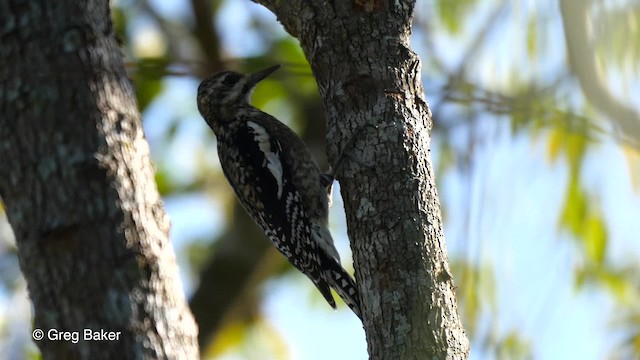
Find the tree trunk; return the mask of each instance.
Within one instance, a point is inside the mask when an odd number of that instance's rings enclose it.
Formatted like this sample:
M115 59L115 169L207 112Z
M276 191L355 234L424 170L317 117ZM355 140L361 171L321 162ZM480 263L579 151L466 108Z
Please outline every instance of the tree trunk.
M412 12L416 1L354 0L350 2L307 0L285 1L257 0L276 14L288 32L299 39L319 86L328 119L328 157L334 160L353 135L357 137L354 147L346 150L349 155L338 175L345 206L349 235L354 252L356 276L363 304L364 324L370 357L376 359L464 359L468 357L469 343L458 316L453 282L448 267L439 204L429 152L431 117L420 79L420 60L409 47Z
M44 330L44 339L36 342L45 359L132 359L153 358L194 359L198 357L196 326L185 302L172 249L168 237L169 224L157 191L132 87L126 75L110 18L108 1L29 1L11 0L1 2L0 49L0 102L2 106L0 121L0 193L16 236L21 268L27 281L34 308L34 328ZM111 332L111 340L87 341L86 331ZM60 331L70 331L68 340L54 340L63 336Z

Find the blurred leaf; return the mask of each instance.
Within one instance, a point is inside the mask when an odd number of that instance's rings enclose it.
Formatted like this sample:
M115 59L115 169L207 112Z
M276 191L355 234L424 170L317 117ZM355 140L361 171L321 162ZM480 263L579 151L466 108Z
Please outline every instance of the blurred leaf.
M629 280L630 280L623 272L602 271L599 278L603 283L612 293L618 300L624 303L628 303L632 296L633 291L632 289L632 285Z
M577 174L578 174L587 146L587 139L584 133L566 133L565 142L567 157L569 164L570 168Z
M285 60L283 69L287 75L283 80L289 97L296 99L302 96L317 95L317 85L311 71L310 65L307 61L298 41L291 38L285 38L274 43L270 52L276 54L277 58Z
M618 344L611 357L611 359L636 359L640 358L640 304L637 300L630 304L631 310L623 309L617 309L616 314L617 319L613 325L614 329L624 328L627 334L623 342Z
M458 261L451 261L451 268L456 280L456 291L460 302L458 307L461 311L460 315L463 320L465 330L473 337L476 331L480 310L480 302L477 287L477 283L474 269L466 263Z
M618 315L625 309L621 306L632 306L637 304L639 299L639 291L634 283L638 278L638 273L629 269L619 270L613 269L609 267L599 266L592 264L588 264L577 267L574 274L576 278L576 290L580 290L587 285L603 287L611 292L620 307Z
M438 14L438 18L449 32L453 34L456 34L460 32L466 16L476 2L475 0L438 0L436 3Z
M437 164L437 169L435 170L435 174L447 174L450 169L452 169L455 164L455 153L451 147L451 143L446 141L438 142L439 148L432 153L437 155L439 160L434 162ZM437 188L441 190L443 182L447 179L445 176L439 175L441 176L436 176L436 180ZM447 223L448 214L447 207L443 206L441 210L443 222Z
M300 46L298 41L290 37L280 39L274 43L271 49L272 53L276 54L280 58L285 59L289 65L294 64L304 69L310 70L310 66L306 59L305 55Z
M485 264L478 266L473 266L465 262L456 261L452 261L451 269L453 271L457 286L456 292L460 300L461 317L464 322L464 327L471 337L476 336L478 323L482 314L482 310L490 310L492 318L498 315L494 312L497 310L496 285L494 271L491 265Z
M530 59L534 59L536 55L537 51L537 35L538 19L532 15L529 20L527 27L526 39L527 41L527 52Z
M549 158L552 162L557 160L561 152L563 141L563 133L560 129L552 128L550 132L548 143L548 148L547 153Z
M587 261L589 266L595 266L598 268L604 265L607 245L607 234L606 225L601 214L594 206L590 206L588 200L586 192L581 188L577 177L572 177L568 188L563 211L560 220L559 226L568 230L582 246ZM583 282L580 278L575 280L579 282Z
M127 17L127 12L122 8L112 3L111 8L112 19L115 32L117 36L121 41L126 38L127 28L129 19Z
M560 227L568 229L572 235L579 237L582 233L583 224L587 211L587 202L586 195L580 187L578 178L574 178L570 179L570 183L566 193L566 196L563 210L560 219Z
M161 93L163 87L161 81L156 79L140 78L136 81L136 90L137 99L140 111L143 112L146 108L153 100L157 96Z
M286 340L282 337L275 327L266 321L262 319L260 319L257 324L259 328L265 336L264 337L266 344L276 359L288 359L290 358L287 344ZM263 358L263 355L258 358Z
M230 348L240 346L245 340L247 333L247 324L239 322L234 322L223 327L216 335L217 335L214 341L206 349L202 349L203 358L207 358L219 356L230 349Z
M191 242L188 246L186 250L187 255L190 268L198 272L204 268L208 261L210 261L211 255L215 250L215 246L217 243L216 241L212 244L203 239L202 241L196 240Z
M166 70L169 63L169 58L149 58L139 60L137 64L137 68L133 77L133 80L136 87L136 94L140 112L143 112L146 108L162 91L164 87L162 79L166 76Z
M497 311L497 285L494 273L494 270L492 266L488 264L484 264L480 269L480 283L482 291L481 292L482 298L485 302L488 308L492 309L493 311Z
M625 6L598 7L599 11L591 17L595 35L595 43L599 58L605 68L615 66L621 69L625 67L636 74L640 73L639 69L637 65L640 60L640 44L637 40L640 35L640 6L630 6Z
M203 358L213 358L225 355L227 353L233 354L233 358L250 359L290 359L286 342L274 327L263 319L259 318L254 322L249 323L235 322L224 327L215 340L203 353Z
M553 115L555 126L551 128L549 138L547 153L551 161L556 161L561 154L566 155L571 171L572 176L578 176L588 143L588 133L587 128L590 126L582 118L578 121L574 122L570 114L560 112Z
M604 221L601 217L591 214L584 224L582 237L584 241L587 258L599 266L602 266L604 262L607 242L607 236Z
M286 98L287 95L282 86L280 82L276 81L269 81L268 79L261 82L256 88L252 96L251 102L255 107L259 108L264 109L264 105L268 102L273 101L280 99Z
M42 356L40 352L36 349L27 349L26 352L26 359L29 360L42 360Z
M173 186L171 184L169 179L170 177L166 170L166 169L156 167L155 172L155 181L160 195L164 197L170 194L173 190L172 191Z
M638 330L629 338L628 343L628 345L634 357L639 358L640 356L640 330Z
M496 358L499 359L509 360L522 359L533 359L531 351L531 346L528 342L521 338L517 331L512 330L496 344Z

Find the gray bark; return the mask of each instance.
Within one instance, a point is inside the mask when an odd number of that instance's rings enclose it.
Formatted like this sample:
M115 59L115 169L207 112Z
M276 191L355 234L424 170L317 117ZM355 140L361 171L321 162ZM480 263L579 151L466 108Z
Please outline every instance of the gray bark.
M349 236L354 253L356 276L363 303L364 324L370 357L376 359L464 359L468 357L469 345L458 315L453 281L448 268L439 204L429 152L431 117L420 79L420 61L409 45L412 13L416 1L355 0L350 2L309 0L281 1L258 0L275 14L288 32L299 39L319 86L327 117L328 156L333 162L354 133L358 138L353 149L347 149L350 155L338 177L345 206Z
M0 120L0 193L16 237L21 268L27 281L34 310L34 329L79 332L79 341L36 341L44 359L91 359L198 358L197 329L184 299L173 252L168 237L169 224L157 191L132 87L127 77L110 18L108 1L28 1L13 0L1 2L0 49L0 102L2 109ZM83 341L84 329L121 332L116 341Z

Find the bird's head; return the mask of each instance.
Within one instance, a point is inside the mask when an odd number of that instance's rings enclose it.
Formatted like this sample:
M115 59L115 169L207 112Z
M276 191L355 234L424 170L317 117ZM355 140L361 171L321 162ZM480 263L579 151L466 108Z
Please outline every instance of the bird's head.
M197 100L198 108L201 114L214 131L216 130L214 122L224 121L223 119L231 116L235 108L247 105L251 94L255 86L262 80L281 67L281 65L276 65L252 74L247 75L229 71L223 71L210 76L204 79L199 86L198 91Z

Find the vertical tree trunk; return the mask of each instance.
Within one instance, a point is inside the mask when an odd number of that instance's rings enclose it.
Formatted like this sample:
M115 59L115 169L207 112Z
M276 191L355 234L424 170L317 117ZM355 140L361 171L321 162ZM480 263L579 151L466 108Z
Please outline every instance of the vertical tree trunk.
M153 358L194 359L198 357L196 326L185 302L172 249L168 237L169 224L156 188L147 144L144 138L131 84L127 78L111 22L108 1L31 1L10 0L1 2L0 49L0 102L2 109L0 120L0 193L16 236L21 267L27 281L35 315L34 327L44 331L44 340L36 341L45 359L130 359ZM86 341L86 330L114 332L111 340ZM57 331L70 331L71 340L54 341Z
M412 12L416 1L356 0L348 1L314 1L308 0L286 1L257 0L275 13L288 31L299 39L317 80L328 118L329 158L334 159L353 135L359 137L353 149L346 149L351 155L338 175L344 200L350 239L353 247L357 281L362 298L365 328L371 359L464 359L468 357L469 344L458 315L453 283L448 267L439 204L429 152L431 116L420 80L420 60L409 47Z

